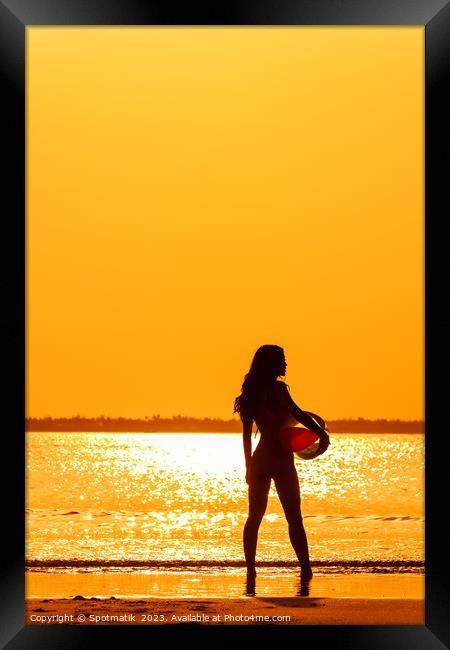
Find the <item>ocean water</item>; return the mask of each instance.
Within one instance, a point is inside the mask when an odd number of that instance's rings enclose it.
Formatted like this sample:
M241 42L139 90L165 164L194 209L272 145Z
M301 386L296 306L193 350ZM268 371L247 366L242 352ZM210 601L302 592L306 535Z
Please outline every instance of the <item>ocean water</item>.
M242 439L240 434L202 433L87 433L27 432L26 437L26 564L34 571L57 572L155 570L185 571L188 567L211 571L215 567L232 571L244 566L242 535L248 507ZM422 572L424 560L424 436L420 434L331 434L331 445L324 455L312 461L296 460L301 492L302 511L313 565L326 572ZM256 560L261 566L287 568L298 564L288 536L287 524L272 482L266 514L260 528ZM254 447L259 439L252 437Z

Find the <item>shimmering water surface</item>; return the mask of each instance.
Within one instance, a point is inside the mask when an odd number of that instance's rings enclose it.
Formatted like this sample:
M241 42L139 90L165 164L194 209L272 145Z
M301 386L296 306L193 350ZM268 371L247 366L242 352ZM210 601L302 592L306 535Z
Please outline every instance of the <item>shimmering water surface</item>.
M242 533L248 507L242 436L235 434L162 433L158 434L28 432L26 449L27 561L37 570L90 570L154 566L176 569L187 565L237 567L243 564ZM302 509L312 562L320 566L356 572L360 566L382 566L396 570L416 570L424 561L424 436L420 434L332 434L330 447L323 456L311 461L296 461L301 488ZM293 564L296 559L288 537L287 524L272 482L267 511L259 532L257 561L280 566Z

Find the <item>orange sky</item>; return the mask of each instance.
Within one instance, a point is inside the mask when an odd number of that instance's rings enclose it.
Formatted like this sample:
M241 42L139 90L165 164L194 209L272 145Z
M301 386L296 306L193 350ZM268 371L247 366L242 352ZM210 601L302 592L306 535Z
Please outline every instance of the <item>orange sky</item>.
M298 405L328 418L349 417L423 418L424 320L424 188L423 179L424 27L235 27L51 28L27 27L27 395L27 416L69 415L232 417L233 403L257 347L268 342L284 346L288 366L286 380Z

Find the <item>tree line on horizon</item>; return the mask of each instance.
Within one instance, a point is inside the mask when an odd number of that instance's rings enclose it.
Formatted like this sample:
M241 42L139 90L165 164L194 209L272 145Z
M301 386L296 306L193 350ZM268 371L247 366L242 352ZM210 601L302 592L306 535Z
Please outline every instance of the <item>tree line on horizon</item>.
M158 415L141 418L109 417L102 415L95 417L88 417L78 415L70 417L56 417L47 416L40 418L26 417L26 431L105 432L179 432L242 433L242 424L240 419L232 418L227 420L219 418L200 418L177 415L170 418L162 418ZM330 433L424 433L424 422L420 420L378 419L373 420L360 417L332 420L328 420L327 425ZM253 425L253 432L257 427Z

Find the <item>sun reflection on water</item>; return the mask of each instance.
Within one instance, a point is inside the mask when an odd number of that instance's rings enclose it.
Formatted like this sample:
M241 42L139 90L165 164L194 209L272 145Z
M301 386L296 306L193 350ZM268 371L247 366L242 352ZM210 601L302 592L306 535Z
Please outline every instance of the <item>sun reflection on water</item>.
M247 489L241 436L233 434L191 434L27 433L27 555L38 558L197 558L243 558L241 532L247 516ZM296 460L301 490L303 514L313 557L330 558L342 556L351 557L423 557L423 435L355 435L337 434L331 437L331 446L323 456L310 461ZM259 559L283 558L294 559L283 511L272 481L267 510L260 531L258 554Z

